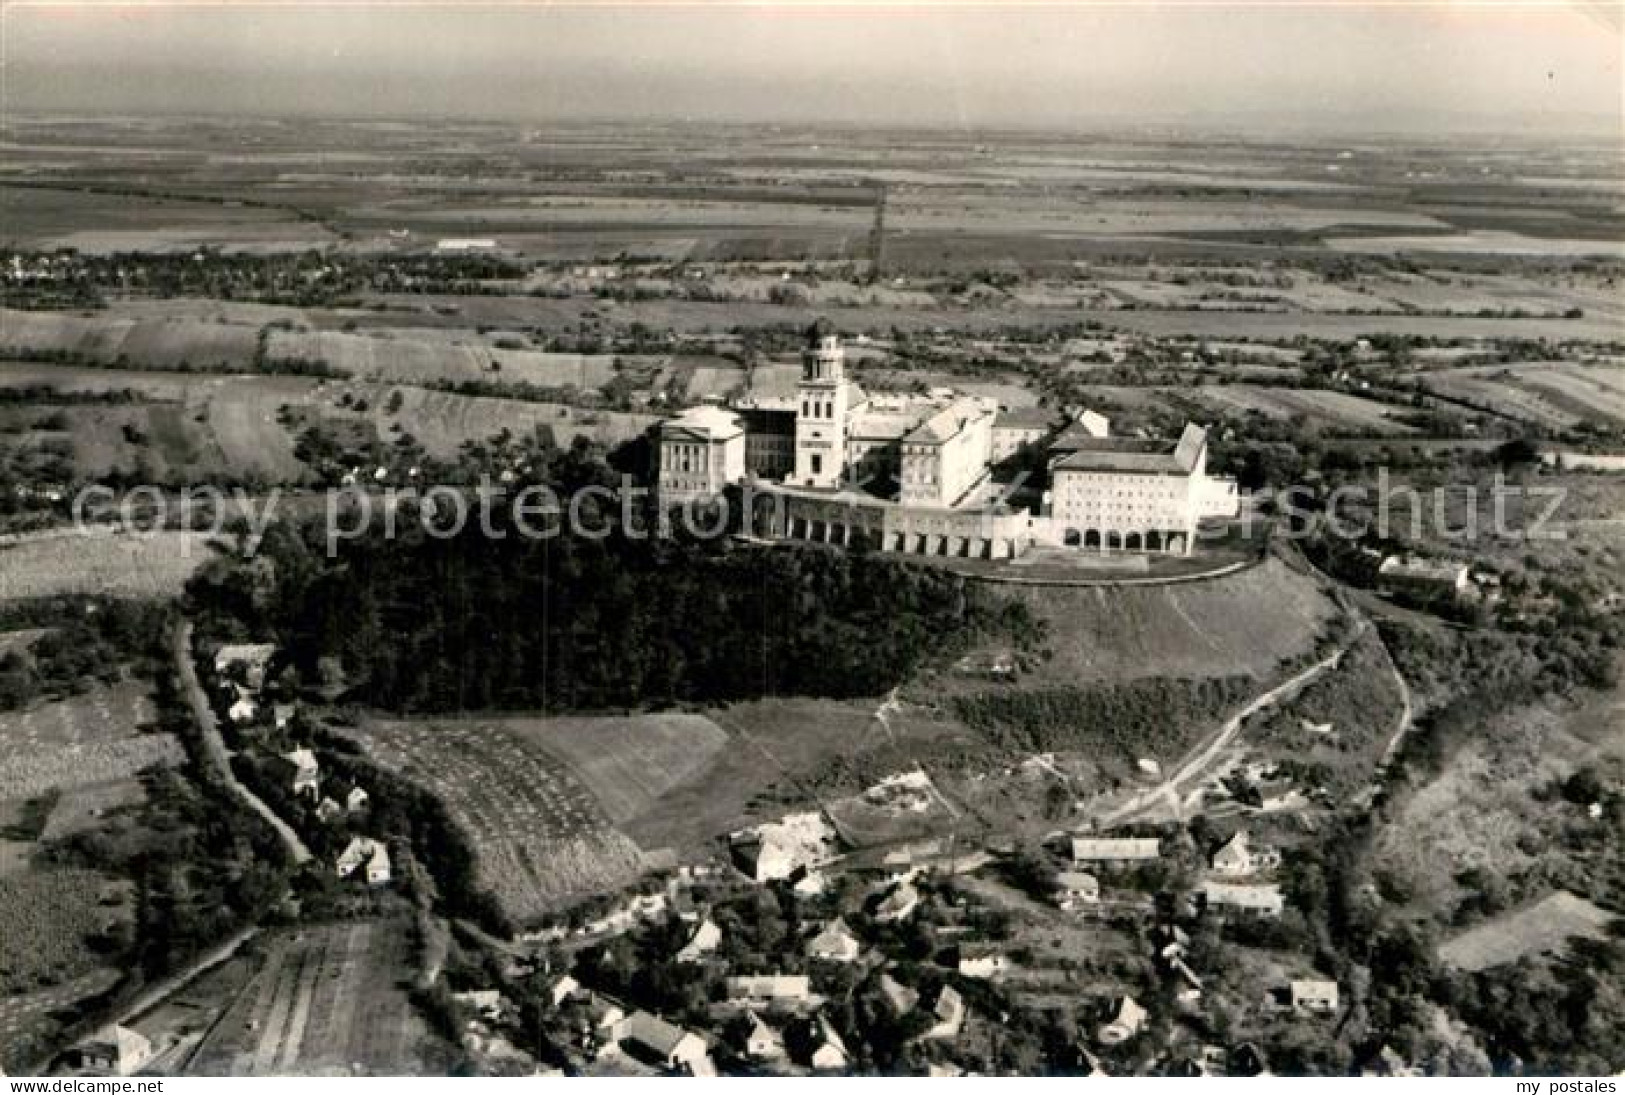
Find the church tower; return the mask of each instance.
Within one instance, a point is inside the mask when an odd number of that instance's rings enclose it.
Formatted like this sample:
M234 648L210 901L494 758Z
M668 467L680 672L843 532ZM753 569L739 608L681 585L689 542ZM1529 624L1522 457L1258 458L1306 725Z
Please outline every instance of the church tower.
M826 321L821 320L809 329L807 345L803 352L803 375L799 385L795 440L796 446L794 485L833 488L839 484L844 469L851 390L844 373L844 352L838 336Z

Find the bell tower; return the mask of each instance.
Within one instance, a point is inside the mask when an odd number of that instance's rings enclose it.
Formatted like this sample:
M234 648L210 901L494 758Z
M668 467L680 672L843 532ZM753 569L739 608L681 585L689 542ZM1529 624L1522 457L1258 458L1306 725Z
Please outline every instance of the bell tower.
M796 424L796 456L793 482L797 485L834 489L839 483L844 470L851 389L844 375L844 352L838 336L826 321L821 320L808 329L806 347L803 352L803 374L799 384Z

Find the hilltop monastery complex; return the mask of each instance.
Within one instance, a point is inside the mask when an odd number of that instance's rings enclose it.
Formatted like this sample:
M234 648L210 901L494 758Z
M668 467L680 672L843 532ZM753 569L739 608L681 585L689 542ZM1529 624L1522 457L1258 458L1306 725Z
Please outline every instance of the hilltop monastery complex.
M811 331L794 395L740 397L726 406L701 405L661 424L658 437L658 488L664 505L715 497L734 487L751 486L756 510L751 531L760 536L852 544L860 539L881 550L994 559L1014 558L1035 544L1097 550L1190 554L1201 518L1235 516L1238 504L1235 481L1206 474L1207 431L1190 423L1175 443L1111 437L1107 419L1092 410L1067 414L1041 409L1004 411L991 399L939 389L929 394L868 394L845 375L845 353L838 337L820 324ZM1023 507L1005 498L1009 472L1022 468L1032 471L1048 487Z

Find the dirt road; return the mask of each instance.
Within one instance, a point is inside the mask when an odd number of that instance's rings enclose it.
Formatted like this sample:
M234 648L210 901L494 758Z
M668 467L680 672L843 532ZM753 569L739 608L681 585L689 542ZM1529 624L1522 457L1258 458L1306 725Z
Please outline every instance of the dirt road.
M219 731L215 716L196 674L191 654L192 624L184 620L176 628L172 637L172 651L181 683L194 714L202 740L204 757L216 773L248 807L263 817L274 828L295 864L303 864L313 857L296 832L256 795L236 778L229 763L230 754Z
M1335 652L1257 696L1223 723L1215 733L1189 753L1176 770L1161 784L1137 795L1128 802L1096 819L1097 826L1102 829L1120 826L1139 819L1154 807L1164 806L1178 817L1184 796L1191 789L1189 785L1199 782L1231 743L1249 718L1294 693L1326 672L1335 669L1355 642L1365 633L1363 618L1353 636Z

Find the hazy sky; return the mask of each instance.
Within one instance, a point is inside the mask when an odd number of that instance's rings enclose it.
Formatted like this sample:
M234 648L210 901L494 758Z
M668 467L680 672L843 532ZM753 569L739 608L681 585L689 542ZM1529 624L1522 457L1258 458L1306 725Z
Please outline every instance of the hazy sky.
M3 0L4 107L8 112L204 112L565 119L619 117L1064 127L1155 120L1247 127L1291 122L1383 129L1620 127L1622 107L1620 0L1569 5L1366 4L988 4L774 3L454 5L339 3L39 4Z

